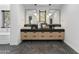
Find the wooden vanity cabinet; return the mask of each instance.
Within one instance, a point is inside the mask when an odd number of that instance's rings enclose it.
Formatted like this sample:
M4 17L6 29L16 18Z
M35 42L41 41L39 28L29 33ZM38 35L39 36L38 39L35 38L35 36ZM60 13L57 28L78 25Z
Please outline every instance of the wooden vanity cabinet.
M24 40L63 40L64 38L64 28L63 30L59 29L61 30L54 30L56 31L52 30L45 31L43 30L35 30L37 31L33 30L35 31L29 30L30 31L21 29L21 39Z

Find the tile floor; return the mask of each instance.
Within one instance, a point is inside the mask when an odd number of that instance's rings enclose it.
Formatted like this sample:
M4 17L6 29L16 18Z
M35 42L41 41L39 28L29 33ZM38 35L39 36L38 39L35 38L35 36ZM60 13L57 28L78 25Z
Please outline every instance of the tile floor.
M22 43L16 46L11 46L7 44L8 45L0 45L0 54L77 54L74 50L67 45L62 41L23 41Z

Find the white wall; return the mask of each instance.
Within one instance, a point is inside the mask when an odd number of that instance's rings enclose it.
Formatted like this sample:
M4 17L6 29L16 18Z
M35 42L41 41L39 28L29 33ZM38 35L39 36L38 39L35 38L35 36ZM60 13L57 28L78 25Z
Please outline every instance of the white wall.
M11 4L11 39L10 37L11 41L10 39L10 45L18 45L21 41L20 34L20 30L24 25L24 10L22 5L17 4L13 4L12 6Z
M62 20L62 24L65 29L65 40L64 41L76 51L79 53L79 5L74 5L70 4L72 5L64 5L62 9L62 18L61 16Z
M10 10L10 5L8 4L0 4L0 44L8 44L9 43L10 35L10 31L7 31L11 28L1 28L2 26L2 20L3 22L2 14L1 10Z

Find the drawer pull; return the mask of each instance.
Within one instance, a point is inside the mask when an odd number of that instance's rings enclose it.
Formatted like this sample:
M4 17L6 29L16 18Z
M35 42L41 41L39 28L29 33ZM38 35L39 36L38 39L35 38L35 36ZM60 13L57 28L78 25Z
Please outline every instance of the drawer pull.
M28 36L23 36L26 37Z
M44 35L40 36L43 37L44 37Z
M58 36L61 37L61 35Z
M36 37L36 35L32 36L35 37Z
M53 37L51 34L49 37Z

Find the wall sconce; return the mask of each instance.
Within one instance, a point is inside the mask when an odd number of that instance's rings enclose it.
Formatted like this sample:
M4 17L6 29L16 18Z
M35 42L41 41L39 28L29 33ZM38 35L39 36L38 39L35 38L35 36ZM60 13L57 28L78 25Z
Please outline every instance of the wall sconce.
M37 16L37 13L34 13L35 16Z
M46 16L48 17L52 15L52 13L50 13Z

